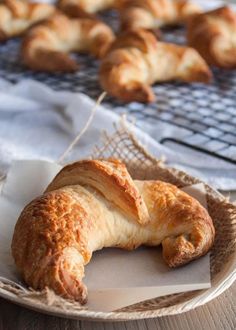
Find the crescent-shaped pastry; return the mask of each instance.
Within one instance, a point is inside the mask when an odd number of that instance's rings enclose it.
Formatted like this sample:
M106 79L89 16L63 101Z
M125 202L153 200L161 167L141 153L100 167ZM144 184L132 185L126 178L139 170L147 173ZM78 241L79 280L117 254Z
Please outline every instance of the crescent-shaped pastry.
M213 244L215 232L212 221L207 211L194 199L173 185L159 181L138 181L131 178L124 164L117 160L88 160L77 162L62 169L49 186L44 194L31 202L22 212L16 224L12 242L12 253L17 267L27 284L34 289L41 289L48 287L61 296L77 300L82 304L86 302L87 296L87 289L82 280L84 276L84 267L90 261L93 251L108 247L118 247L123 249L132 250L141 245L154 246L162 245L164 261L171 267L176 267L187 263L207 253Z
M56 10L54 6L49 4L41 3L30 3L25 1L15 0L5 0L0 3L0 41L4 41L10 38L21 35L23 33L30 27L34 24L47 18L54 14Z
M58 6L63 12L72 17L89 17L89 15L92 15L98 12L113 8L118 9L122 7L124 3L129 0L95 0L97 1L91 0L59 0L58 2Z
M188 22L187 36L189 45L195 48L210 65L214 65L223 68L236 68L236 13L228 7L223 7L194 17Z
M143 28L144 29L155 30L162 26L171 25L176 25L185 22L188 18L197 13L202 12L201 8L196 4L190 1L186 0L127 0L123 5L120 16L121 20L121 26L122 30Z
M83 18L71 19L66 16L61 14L57 14L43 23L37 26L30 31L29 32L23 41L22 48L22 55L23 61L30 69L38 71L59 72L72 72L77 70L77 62L69 56L69 52L77 52L88 53L96 57L101 58L109 47L114 38L114 35L110 27L103 22L88 18Z
M177 80L188 82L201 82L208 83L211 78L211 73L207 65L197 51L189 47L184 47L168 43L158 42L152 33L145 30L130 30L117 38L102 61L100 69L100 82L103 89L113 96L126 102L136 101L146 103L154 101L155 97L151 87L155 82L163 82Z

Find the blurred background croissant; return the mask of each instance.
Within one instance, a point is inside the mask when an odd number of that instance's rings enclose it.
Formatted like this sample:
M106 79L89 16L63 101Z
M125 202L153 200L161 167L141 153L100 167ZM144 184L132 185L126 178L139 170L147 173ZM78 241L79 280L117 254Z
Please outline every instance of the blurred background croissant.
M155 83L178 80L190 83L195 82L210 83L212 75L209 65L215 65L226 68L233 68L236 63L235 57L236 45L230 35L236 33L235 14L231 9L225 7L209 13L204 13L201 7L192 1L182 0L99 0L95 1L75 0L60 0L52 4L39 2L32 2L16 0L6 0L1 2L0 9L0 38L2 42L17 36L22 38L20 54L22 63L31 70L54 73L58 72L65 73L79 71L79 63L72 57L70 53L84 53L100 59L100 67L98 77L102 88L114 97L126 102L137 101L145 103L153 102L155 97L150 86ZM163 40L160 28L173 28L179 25L184 26L187 32L186 46L167 43ZM102 19L99 13L111 9L117 14L117 25L115 29Z

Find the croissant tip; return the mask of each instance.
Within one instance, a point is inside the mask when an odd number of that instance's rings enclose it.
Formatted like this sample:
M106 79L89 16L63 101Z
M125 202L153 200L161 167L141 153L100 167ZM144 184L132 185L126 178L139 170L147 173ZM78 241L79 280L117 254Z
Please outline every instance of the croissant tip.
M211 83L213 79L213 75L211 71L210 70L208 71L203 71L198 73L198 77L196 77L196 81L198 81L202 83L209 84Z

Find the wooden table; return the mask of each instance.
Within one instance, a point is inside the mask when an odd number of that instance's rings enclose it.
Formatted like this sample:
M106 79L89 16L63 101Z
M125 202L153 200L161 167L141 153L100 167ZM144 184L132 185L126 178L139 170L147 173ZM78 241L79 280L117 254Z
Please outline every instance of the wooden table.
M231 287L220 296L209 303L192 311L182 314L174 316L170 316L147 320L120 322L112 323L114 322L98 322L76 321L49 316L38 313L13 304L5 300L0 298L0 330L42 330L73 329L110 330L145 330L149 329L182 330L196 330L211 330L215 329L220 330L236 329L236 282ZM236 200L236 192L230 195L232 200Z

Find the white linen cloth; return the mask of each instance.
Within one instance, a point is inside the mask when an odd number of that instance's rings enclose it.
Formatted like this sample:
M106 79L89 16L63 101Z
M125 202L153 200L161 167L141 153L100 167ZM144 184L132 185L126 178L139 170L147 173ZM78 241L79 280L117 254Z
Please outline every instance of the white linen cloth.
M83 128L89 117L94 101L85 95L61 91L55 91L43 84L32 80L25 80L13 85L0 79L0 172L6 172L12 160L21 159L40 159L57 161L76 135ZM165 156L168 166L177 167L205 181L216 188L227 191L236 189L236 166L232 164L201 154L190 151L176 151L162 145L155 141L163 130L163 126L158 129L157 125L144 132L134 127L130 126L138 138L154 156L159 157ZM91 125L67 159L67 161L84 158L90 154L94 146L99 140L102 131L106 130L110 135L114 130L114 123L119 124L120 117L113 112L100 106L96 112ZM152 135L154 139L148 135Z

